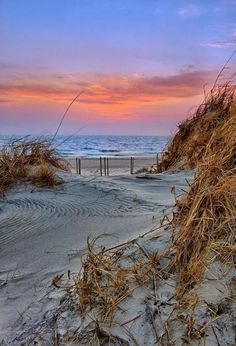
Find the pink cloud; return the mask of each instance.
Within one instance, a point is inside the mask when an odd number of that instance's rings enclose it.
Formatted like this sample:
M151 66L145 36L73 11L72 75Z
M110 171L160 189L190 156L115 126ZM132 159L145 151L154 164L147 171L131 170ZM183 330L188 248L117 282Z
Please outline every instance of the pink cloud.
M49 132L55 129L58 119L70 102L80 90L86 90L78 101L71 108L63 128L64 133L69 133L82 126L87 126L90 133L100 133L113 127L112 133L146 133L163 133L173 128L176 123L187 114L188 108L200 102L203 92L203 85L212 82L215 78L216 72L212 70L206 71L190 71L186 70L174 75L164 77L160 76L147 77L138 75L124 76L103 75L87 76L87 80L84 76L50 75L42 77L34 76L22 76L8 78L0 81L0 115L2 130L7 129L12 132L11 128L34 133L45 132L45 128Z
M225 48L232 48L236 47L236 40L229 40L227 41L217 41L210 43L202 43L201 46L206 47L222 49Z
M235 27L232 31L232 36L235 37L236 37L236 29Z
M216 73L212 71L182 71L178 74L164 77L156 76L148 77L130 76L132 77L112 76L102 75L93 77L93 80L89 80L85 81L65 76L45 76L44 79L33 76L27 78L23 77L15 79L13 77L7 80L0 81L0 87L1 95L0 100L5 102L10 100L13 102L25 103L36 100L46 102L55 102L70 100L80 89L85 91L79 101L84 104L109 106L114 105L119 105L128 106L134 104L138 105L143 104L163 102L168 102L173 99L184 99L198 95L202 93L202 86L206 83L213 80Z

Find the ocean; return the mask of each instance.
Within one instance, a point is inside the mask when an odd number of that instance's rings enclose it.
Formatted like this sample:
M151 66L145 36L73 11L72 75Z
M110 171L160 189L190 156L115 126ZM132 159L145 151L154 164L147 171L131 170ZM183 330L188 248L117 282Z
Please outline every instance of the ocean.
M82 157L97 157L104 156L108 157L139 156L152 156L163 151L169 140L169 136L94 136L79 135L71 136L59 135L54 139L55 146L61 156L68 157L73 157L77 156ZM6 136L0 135L0 147L16 139L22 138L22 136ZM43 138L50 139L50 137L39 137L31 136L30 139L35 138Z

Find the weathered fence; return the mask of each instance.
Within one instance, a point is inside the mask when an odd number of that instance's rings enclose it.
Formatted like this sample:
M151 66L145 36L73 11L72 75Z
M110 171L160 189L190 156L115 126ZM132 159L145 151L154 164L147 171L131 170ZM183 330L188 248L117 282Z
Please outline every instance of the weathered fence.
M72 168L78 175L97 175L104 176L124 174L133 174L139 171L144 170L153 166L154 167L158 165L160 152L154 156L137 157L133 156L129 157L108 157L90 158L84 157L68 158Z

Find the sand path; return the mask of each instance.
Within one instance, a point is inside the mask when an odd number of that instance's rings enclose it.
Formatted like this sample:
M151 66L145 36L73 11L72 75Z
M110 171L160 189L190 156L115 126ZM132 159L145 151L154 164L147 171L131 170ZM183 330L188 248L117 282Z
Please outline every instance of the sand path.
M134 176L84 178L69 174L63 174L64 184L54 189L36 189L31 186L21 186L7 193L6 197L0 200L0 341L14 332L15 325L26 318L32 320L43 315L45 308L42 303L42 299L54 276L66 271L79 269L81 255L86 251L87 236L96 236L100 234L107 234L99 241L105 246L113 246L133 238L152 228L158 223L167 209L174 205L176 198L169 192L174 185L179 195L187 185L186 178L191 180L191 174L182 172L174 174L162 174L153 176L153 179L138 178ZM48 304L53 304L49 299Z

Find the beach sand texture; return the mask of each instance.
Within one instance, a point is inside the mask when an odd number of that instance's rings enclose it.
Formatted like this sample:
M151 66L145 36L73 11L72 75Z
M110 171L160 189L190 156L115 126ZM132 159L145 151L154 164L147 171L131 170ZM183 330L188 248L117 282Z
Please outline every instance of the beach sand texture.
M53 277L69 270L78 272L81 255L86 252L88 236L94 237L101 234L107 234L99 241L105 246L113 246L134 238L160 224L163 214L170 212L172 207L175 203L175 196L170 193L172 186L176 187L177 195L181 195L188 185L186 179L192 181L192 173L180 172L174 174L168 173L150 176L142 175L126 175L114 177L80 177L74 174L66 173L61 174L64 180L64 184L52 189L42 189L33 187L29 185L21 185L7 192L5 197L0 200L0 300L0 340L8 340L38 319L43 318L45 312L58 304L57 299L50 299L48 292Z

